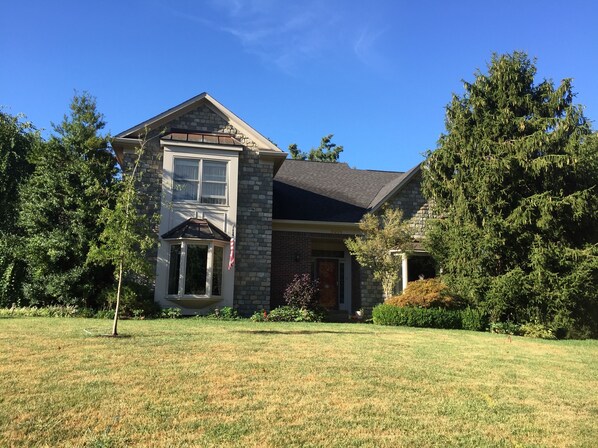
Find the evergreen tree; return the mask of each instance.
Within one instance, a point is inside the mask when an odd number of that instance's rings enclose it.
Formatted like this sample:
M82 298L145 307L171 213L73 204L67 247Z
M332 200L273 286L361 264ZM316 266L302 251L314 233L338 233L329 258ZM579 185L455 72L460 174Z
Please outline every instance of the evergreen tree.
M320 145L318 148L313 148L307 153L300 151L296 143L289 145L288 149L292 159L297 160L305 160L325 162L338 162L340 154L343 150L343 146L339 146L332 142L333 133L323 137L322 137Z
M571 80L565 78L557 88L550 80L534 84L536 69L525 53L516 52L510 55L493 55L487 74L477 72L472 83L465 82L465 94L454 96L446 111L446 134L441 136L436 150L428 153L423 184L424 192L442 218L431 224L428 234L429 249L440 263L448 284L466 299L487 309L493 320L514 320L520 322L537 322L557 328L584 328L585 333L598 331L598 202L597 198L598 156L596 138L580 106L574 104Z
M18 222L24 231L24 257L27 264L27 278L24 284L25 294L32 304L74 304L94 307L99 305L103 291L112 282L112 270L109 265L91 267L86 264L88 252L96 242L102 230L97 221L102 209L111 207L110 200L116 173L116 161L109 146L109 137L100 133L105 125L102 115L97 111L95 99L86 93L75 96L70 106L70 116L65 115L62 123L53 126L55 132L34 159L35 170L23 188Z
M31 153L39 146L41 139L39 134L30 123L21 121L21 116L12 116L0 111L0 306L8 306L12 303L19 302L21 298L21 283L24 270L24 263L20 260L19 249L19 231L16 217L19 206L19 188L27 179L31 173L33 168L29 160Z

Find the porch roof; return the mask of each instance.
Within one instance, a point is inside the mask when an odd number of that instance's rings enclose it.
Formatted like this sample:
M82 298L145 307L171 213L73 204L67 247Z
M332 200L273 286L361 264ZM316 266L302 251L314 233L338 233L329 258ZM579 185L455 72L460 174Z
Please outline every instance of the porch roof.
M211 240L230 241L231 238L225 233L211 223L206 219L190 218L175 227L161 236L164 239L198 239Z

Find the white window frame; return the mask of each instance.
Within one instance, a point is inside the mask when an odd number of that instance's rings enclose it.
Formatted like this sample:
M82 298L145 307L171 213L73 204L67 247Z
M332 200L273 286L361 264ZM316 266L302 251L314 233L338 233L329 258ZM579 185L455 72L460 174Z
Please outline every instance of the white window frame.
M174 156L172 164L172 201L175 203L197 203L209 206L229 206L229 161L220 159L198 158ZM175 174L176 160L183 160L196 162L198 165L198 179L181 179L187 181L197 182L197 199L175 199L176 179ZM224 196L217 196L211 195L210 198L223 199L223 203L202 202L203 179L204 175L203 170L204 166L204 162L217 163L225 166L225 182L211 181L205 181L207 182L225 184L225 192Z
M214 247L221 247L224 253L226 242L217 242L209 240L185 239L167 241L168 245L167 279L166 286L167 298L172 299L201 298L222 297L223 284L220 285L220 295L212 295L212 286L214 269L219 267L214 266ZM205 294L185 294L186 269L187 263L187 250L189 246L202 246L208 248L206 267L206 283ZM170 256L171 252L171 248L176 245L181 245L178 281L178 290L176 294L168 294L169 289L171 262ZM224 277L224 267L225 261L223 255L221 270L221 283Z

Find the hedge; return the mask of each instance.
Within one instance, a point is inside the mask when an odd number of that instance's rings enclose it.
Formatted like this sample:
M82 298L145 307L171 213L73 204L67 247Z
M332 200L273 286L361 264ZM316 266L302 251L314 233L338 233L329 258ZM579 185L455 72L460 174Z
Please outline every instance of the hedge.
M380 325L403 326L430 328L455 329L463 329L481 331L485 329L486 325L486 320L484 315L480 312L469 308L464 310L449 310L438 308L428 308L402 307L386 304L380 304L374 308L372 314L374 323Z

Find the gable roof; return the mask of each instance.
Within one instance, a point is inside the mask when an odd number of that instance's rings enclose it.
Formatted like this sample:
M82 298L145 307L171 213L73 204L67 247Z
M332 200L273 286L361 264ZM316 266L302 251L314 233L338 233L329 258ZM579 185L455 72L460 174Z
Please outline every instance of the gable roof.
M201 103L205 103L213 110L221 115L226 119L239 131L257 144L260 151L270 151L276 153L283 153L283 151L261 134L250 126L212 97L208 93L204 92L147 120L132 127L116 135L113 140L118 141L122 139L138 139L140 135L146 128L151 129L159 127L198 107Z
M274 179L273 219L342 222L358 222L365 213L369 211L370 205L383 189L399 184L405 173L385 171L361 170L351 168L345 163L330 163L293 160L286 159Z
M399 191L416 175L421 171L421 163L420 163L405 173L400 177L390 182L378 192L378 194L373 198L368 207L372 212L377 210L391 197Z

